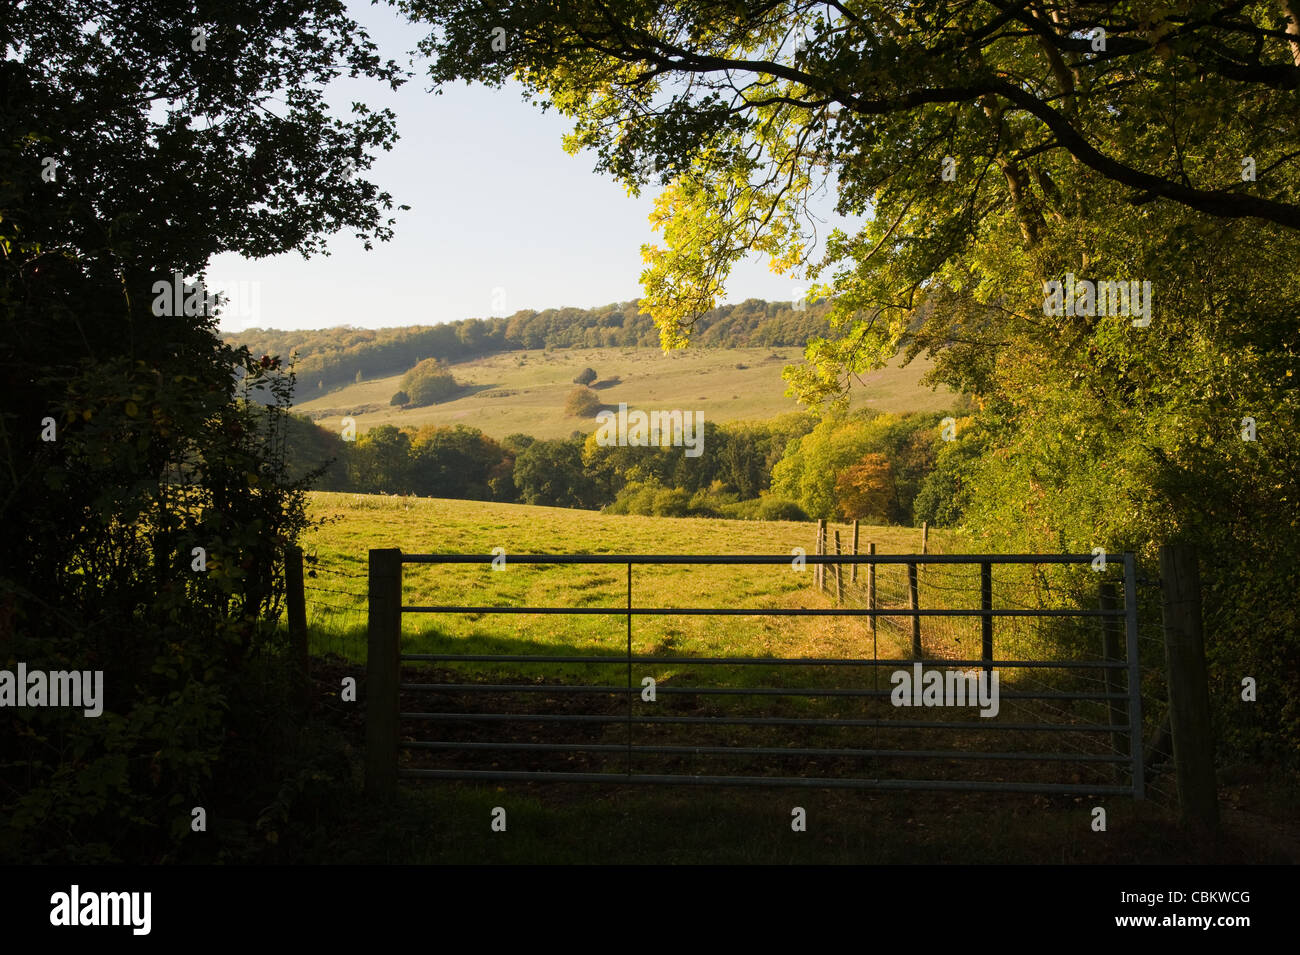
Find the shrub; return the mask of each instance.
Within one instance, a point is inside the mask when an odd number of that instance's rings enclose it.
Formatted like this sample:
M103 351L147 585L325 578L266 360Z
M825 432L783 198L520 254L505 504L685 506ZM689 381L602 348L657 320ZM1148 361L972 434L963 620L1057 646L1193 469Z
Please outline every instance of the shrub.
M760 499L757 509L757 518L761 520L778 521L805 521L809 520L808 516L798 504L786 498L769 495Z
M760 501L756 499L748 499L721 506L721 514L724 518L740 520L758 520L757 512Z
M401 382L401 391L408 394L410 404L418 407L437 403L455 397L462 389L450 372L438 359L430 358L419 362L404 375Z
M625 486L614 501L605 508L606 512L618 514L635 514L653 516L684 517L693 513L691 494L684 489L668 487L653 479L644 482L632 481Z
M597 380L598 374L593 368L587 367L580 372L572 379L575 384L586 386L591 384Z
M390 400L390 405L397 406L401 406L410 403L410 398L407 392L400 390L394 394Z
M652 508L653 515L667 517L683 517L689 515L690 495L684 488L664 488L654 492Z
M579 417L592 417L604 407L599 396L589 388L581 386L571 391L566 401L565 410L567 415Z
M615 514L640 514L649 515L653 513L655 491L662 489L654 482L646 482L630 481L619 493L614 501L603 509L607 512Z
M692 515L707 517L723 517L727 506L734 504L739 500L739 495L733 491L727 490L723 482L716 479L708 488L701 488L690 498L689 511Z

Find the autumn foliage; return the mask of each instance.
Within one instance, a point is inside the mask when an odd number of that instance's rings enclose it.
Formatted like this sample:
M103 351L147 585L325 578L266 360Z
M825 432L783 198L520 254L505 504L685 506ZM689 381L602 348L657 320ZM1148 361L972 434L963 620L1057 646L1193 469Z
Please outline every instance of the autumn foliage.
M868 453L856 464L841 472L836 481L836 492L838 508L842 517L847 520L866 518L884 522L888 515L895 495L895 485L892 467L888 458L884 454Z

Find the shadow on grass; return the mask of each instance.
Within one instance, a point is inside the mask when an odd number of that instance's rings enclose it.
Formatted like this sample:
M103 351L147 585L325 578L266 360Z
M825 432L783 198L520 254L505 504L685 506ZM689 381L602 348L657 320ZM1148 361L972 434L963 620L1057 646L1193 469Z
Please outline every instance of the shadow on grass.
M1145 803L1113 802L1106 833L1092 831L1089 801L1047 797L924 793L852 793L821 790L743 790L682 786L646 787L583 787L559 784L507 784L491 786L439 781L404 784L397 799L383 804L357 802L355 825L331 842L327 856L316 861L415 863L553 863L926 864L947 863L1102 864L1278 863L1287 860L1273 849L1231 832L1211 840L1181 827L1169 814ZM506 810L506 832L490 829L494 808ZM807 831L792 830L795 807L805 810Z
M977 707L896 708L887 674L873 682L869 667L808 664L764 666L698 663L706 654L659 646L634 648L634 656L670 657L672 662L627 661L626 652L575 641L540 644L528 638L481 634L460 637L436 628L404 637L402 652L453 658L403 662L401 702L405 768L474 771L574 772L620 774L633 766L639 775L789 777L862 780L955 780L976 788L1015 783L1108 787L1125 784L1125 765L1098 759L1109 755L1109 733L1091 731L1087 738L1073 730L1020 729L980 718ZM365 628L359 625L334 634L333 646L345 645L354 666L365 664ZM1007 708L1011 723L1057 722L1018 699ZM503 659L464 660L465 656Z

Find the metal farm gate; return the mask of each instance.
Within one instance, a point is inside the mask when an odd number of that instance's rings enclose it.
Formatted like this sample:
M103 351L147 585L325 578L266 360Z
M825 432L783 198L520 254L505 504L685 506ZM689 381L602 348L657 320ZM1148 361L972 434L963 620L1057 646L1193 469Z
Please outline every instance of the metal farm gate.
M811 555L795 561L783 555L520 555L410 554L382 548L370 551L367 701L367 788L374 794L392 793L401 778L983 791L1144 796L1141 691L1134 554L1106 555L1123 578L1104 586L1100 606L1035 607L995 605L993 579L1057 565L1095 565L1096 555ZM800 564L868 565L870 600L836 606L675 606L637 600L634 571L660 565L771 565L772 573L803 569ZM403 605L403 568L409 565L480 565L480 571L506 560L515 565L610 565L625 570L626 588L617 601L595 606L534 606L515 602ZM686 616L862 619L853 626L869 627L871 647L846 656L716 655L634 650L634 621ZM443 652L402 652L402 618L416 613L471 620L500 615L564 615L621 618L613 652L526 652L464 652L461 637L433 634ZM990 719L970 706L900 707L889 684L936 669L953 684L1004 675L999 711ZM1011 639L1031 626L1054 628L1058 658L998 657L999 640L1033 647L1033 637ZM963 658L921 654L921 624L969 627L947 643L971 648ZM913 653L878 657L875 623L888 619L911 624ZM934 592L945 606L924 606L917 598L918 566ZM892 591L877 580L905 571L911 587ZM908 594L907 606L878 606L877 596ZM486 592L487 575L456 592ZM943 596L943 579L965 581ZM566 668L579 678L559 679Z

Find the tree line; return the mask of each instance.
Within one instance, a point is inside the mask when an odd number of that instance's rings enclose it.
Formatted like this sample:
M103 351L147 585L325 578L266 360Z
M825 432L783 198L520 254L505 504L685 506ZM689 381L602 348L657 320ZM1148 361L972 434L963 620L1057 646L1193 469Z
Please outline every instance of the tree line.
M866 410L822 417L796 412L763 422L703 423L702 454L690 456L683 447L602 446L595 431L546 440L516 433L497 440L469 426L376 427L349 441L301 416L293 416L286 445L290 470L296 477L319 473L319 490L398 494L607 510L611 513L783 520L861 519L876 523L912 524L955 509L950 487L934 480L947 417L938 413L889 414Z

